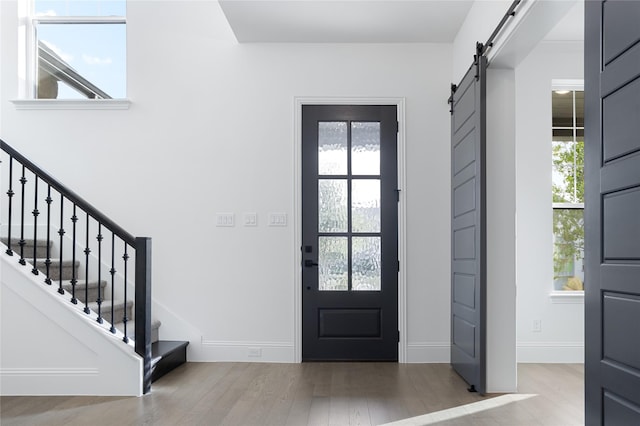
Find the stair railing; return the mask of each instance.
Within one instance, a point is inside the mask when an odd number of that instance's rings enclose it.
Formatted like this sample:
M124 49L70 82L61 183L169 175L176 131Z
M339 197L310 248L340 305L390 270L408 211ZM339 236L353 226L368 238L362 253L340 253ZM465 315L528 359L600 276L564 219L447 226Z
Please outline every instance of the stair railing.
M78 283L77 266L84 256L84 312L92 316L88 298L90 270L98 283L98 296L91 306L97 306L95 320L101 324L110 319L110 332L116 334L115 323L122 322L123 341L128 344L130 339L127 324L127 286L131 253L135 251L134 340L135 352L143 358L143 393L149 393L151 383L151 239L147 237L135 237L68 188L0 139L0 147L7 155L8 198L6 216L8 237L6 255L19 257L19 263L26 266L30 261L33 275L44 275L44 283L51 286L58 279L58 293L65 295L62 278L64 266L63 253L71 254L71 302L77 305L82 297L82 285ZM110 313L102 311L103 294L101 282L105 274L112 299ZM114 318L114 297L120 293L125 305L123 318ZM38 235L38 225L43 201L46 205L45 210L46 236ZM36 241L46 238L46 259L41 260ZM59 244L59 257L56 269L50 247L54 240ZM30 225L25 219L26 214L32 215L33 235L24 235ZM33 245L33 252L26 253L29 240ZM76 253L76 246L83 248L83 256ZM91 257L91 245L98 255ZM19 236L12 236L14 227ZM96 241L90 242L90 233ZM71 240L64 236L71 233ZM123 268L120 275L117 268Z

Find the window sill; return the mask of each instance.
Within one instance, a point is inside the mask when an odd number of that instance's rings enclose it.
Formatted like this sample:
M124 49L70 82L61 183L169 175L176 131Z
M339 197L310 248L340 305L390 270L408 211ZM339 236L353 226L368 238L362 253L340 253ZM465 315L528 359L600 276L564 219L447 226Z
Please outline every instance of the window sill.
M584 304L584 291L551 291L550 296L551 302L555 304Z
M129 109L131 102L129 99L89 99L75 100L53 99L23 99L10 101L15 105L17 110L125 110Z

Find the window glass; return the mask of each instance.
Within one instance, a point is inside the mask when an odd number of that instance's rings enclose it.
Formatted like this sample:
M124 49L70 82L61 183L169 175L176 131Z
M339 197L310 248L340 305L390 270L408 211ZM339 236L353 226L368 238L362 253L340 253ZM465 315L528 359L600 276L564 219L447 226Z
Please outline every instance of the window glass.
M35 0L32 23L35 36L33 48L34 52L35 99L121 99L126 97L126 25L125 21L126 3L122 0L67 1Z
M558 140L555 137L552 144L553 166L552 185L554 203L584 203L584 143L583 139L574 141Z
M552 95L552 178L554 266L554 290L579 291L584 290L584 270L583 266L584 252L584 221L583 217L584 203L584 92L572 90L555 90Z
M123 48L126 42L126 30L124 24L47 24L38 24L36 29L38 48L38 98L61 99L88 98L126 98L125 74L126 76L126 53Z
M580 291L584 290L583 284L584 280L584 270L583 266L584 254L584 224L583 209L569 209L555 208L553 212L554 252L554 290Z

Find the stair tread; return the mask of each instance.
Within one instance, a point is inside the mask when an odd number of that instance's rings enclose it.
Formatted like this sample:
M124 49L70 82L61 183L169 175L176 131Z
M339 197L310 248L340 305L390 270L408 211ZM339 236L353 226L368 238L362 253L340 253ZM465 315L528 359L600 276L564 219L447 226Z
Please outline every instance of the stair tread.
M61 263L60 262L59 258L53 258L53 257L49 259L52 265L58 265ZM40 264L44 265L47 259L48 258L36 258L36 262L39 266ZM75 263L71 260L63 259L62 264L63 266L67 265L71 265ZM80 261L76 259L75 264L79 266L80 265ZM32 261L32 259L26 259L29 261L33 262Z
M66 289L67 287L71 288L72 284L71 285L71 280L62 280L62 286ZM90 280L88 284L89 288L93 288L97 287L99 283L98 283L97 279L92 281ZM76 283L76 287L81 286L84 288L85 284L85 280L78 280ZM101 280L100 283L101 287L106 287L107 283L107 281L105 280ZM60 281L56 280L57 284Z
M151 324L152 329L155 328L159 328L162 322L156 319L152 319ZM128 322L128 328L131 328L135 321L135 318L131 318ZM124 323L120 322L115 324L115 328L121 329L124 327L122 327Z
M151 324L151 335L152 345L158 341L154 339L154 333L157 339L158 333L157 335L159 329L161 325L161 321L152 319ZM133 318L127 322L127 334L129 338L135 340L135 319ZM124 323L120 322L113 325L118 330L124 332Z
M38 238L36 242L35 246L40 247L46 247L47 245L47 240ZM17 246L19 247L20 238L18 237L12 237L11 240L11 246ZM25 241L26 245L33 246L33 238L25 238ZM0 240L3 244L7 245L8 239L9 238L3 237ZM54 243L51 239L49 242L50 247Z
M134 302L131 300L127 300L126 302L121 300L115 300L115 301L108 299L104 300L103 300L101 305L102 307L102 311L105 311L105 307L109 306L109 309L112 305L116 308L122 307L126 304L128 306L132 306ZM98 307L98 303L96 302L91 302L87 304L89 308L95 311L97 311Z

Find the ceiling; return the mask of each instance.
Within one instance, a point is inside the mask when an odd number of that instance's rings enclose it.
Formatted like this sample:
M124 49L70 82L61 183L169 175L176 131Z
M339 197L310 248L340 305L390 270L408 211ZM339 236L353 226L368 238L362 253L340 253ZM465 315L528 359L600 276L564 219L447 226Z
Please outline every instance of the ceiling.
M336 43L402 43L423 42L446 43L453 41L469 10L473 4L472 0L290 0L218 0L238 41L242 43L265 42Z

